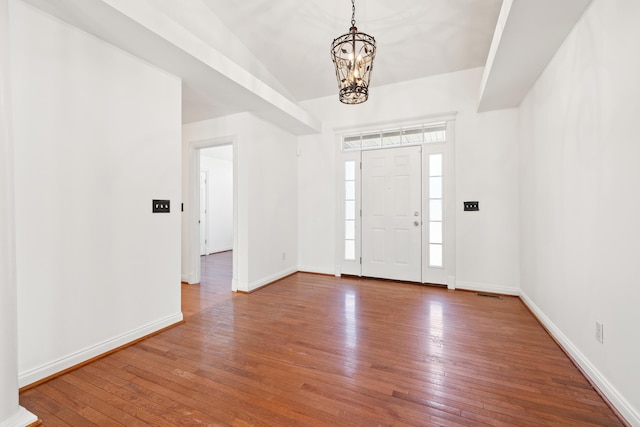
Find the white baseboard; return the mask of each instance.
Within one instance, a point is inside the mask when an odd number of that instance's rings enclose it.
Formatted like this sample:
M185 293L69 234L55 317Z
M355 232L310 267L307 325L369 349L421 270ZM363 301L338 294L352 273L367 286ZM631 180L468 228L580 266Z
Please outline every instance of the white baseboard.
M286 269L263 278L248 284L248 288L246 291L250 292L269 284L294 273L298 271L298 267L292 267L287 269ZM243 289L238 288L241 292Z
M476 283L468 282L457 281L454 288L459 289L475 291L500 294L517 296L520 295L520 289L515 287L508 287Z
M318 267L317 266L301 265L299 266L298 267L298 271L302 272L319 274L335 276L336 272L335 269Z
M520 298L546 328L549 332L580 367L587 376L591 379L610 402L629 423L633 426L640 426L640 415L605 377L588 359L562 332L533 302L523 291L520 291Z
M30 425L38 421L38 417L27 410L20 406L18 412L8 419L0 422L0 427L25 427Z
M196 276L192 273L188 273L186 274L182 274L181 277L181 282L182 282L190 284L196 283L194 281L194 276Z
M456 276L447 276L447 289L451 290L455 290L457 285L456 280Z
M56 360L20 373L18 380L20 388L48 377L93 358L99 356L119 347L182 321L184 316L180 312L130 331L126 333L81 350L69 355Z
M232 251L234 249L231 247L220 247L216 248L208 248L207 250L207 254L209 255Z

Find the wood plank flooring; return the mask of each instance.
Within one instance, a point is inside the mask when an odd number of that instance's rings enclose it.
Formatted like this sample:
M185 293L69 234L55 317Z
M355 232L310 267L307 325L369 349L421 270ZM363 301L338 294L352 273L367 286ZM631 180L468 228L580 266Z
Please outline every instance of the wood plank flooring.
M229 300L237 295L231 292L232 270L232 250L201 257L201 284L193 285L182 284L182 312L185 319L210 307Z
M619 426L623 424L516 297L494 299L460 291L368 279L334 277L297 273L249 295L235 295L230 292L230 277L206 280L198 287L183 285L186 323L20 394L20 404L43 419L45 426L184 426L188 425L281 426ZM220 277L213 270L207 277Z

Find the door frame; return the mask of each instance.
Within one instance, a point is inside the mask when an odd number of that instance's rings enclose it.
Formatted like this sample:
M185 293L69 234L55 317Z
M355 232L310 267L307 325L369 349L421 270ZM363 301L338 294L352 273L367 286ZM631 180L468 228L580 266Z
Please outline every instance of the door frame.
M199 191L200 183L200 149L229 145L233 146L233 235L232 278L231 291L237 291L238 281L238 196L237 192L238 186L238 155L237 140L236 136L231 136L188 142L188 187L186 200L187 204L187 234L188 238L187 245L187 284L200 284L201 276L200 271L201 267L200 250L200 229L199 225L200 209L200 195Z
M200 254L203 255L209 255L208 239L209 235L209 214L208 210L209 198L209 174L207 170L202 171L200 167L199 202L199 210L200 212L199 223L201 227L199 236L200 242ZM202 213L203 187L204 187L204 201L205 205L204 214L204 219ZM202 241L204 237L204 254L202 248ZM203 185L202 178L204 174L204 186ZM204 224L201 223L204 220Z
M455 145L455 118L458 112L451 112L437 115L432 115L418 118L405 122L387 122L368 125L356 128L352 127L335 128L335 157L336 161L335 186L336 201L335 218L335 276L339 278L343 274L362 276L361 264L353 265L353 262L345 261L344 224L345 200L344 161L349 160L357 160L360 164L362 160L362 150L343 151L343 136L352 135L381 129L410 127L423 124L446 122L447 142L442 144L445 157L444 201L443 212L445 221L444 230L444 237L446 244L443 255L445 264L446 285L448 289L456 289L456 187L455 180L456 176ZM422 159L423 215L423 246L422 265L423 277L428 254L424 249L424 245L428 244L424 224L428 200L425 196L425 163L428 159L426 154L427 150L422 150ZM361 205L361 168L356 177L356 208L359 212ZM356 233L358 237L356 248L356 258L361 257L361 217L357 215ZM430 144L424 142L423 147ZM382 149L391 147L381 147Z

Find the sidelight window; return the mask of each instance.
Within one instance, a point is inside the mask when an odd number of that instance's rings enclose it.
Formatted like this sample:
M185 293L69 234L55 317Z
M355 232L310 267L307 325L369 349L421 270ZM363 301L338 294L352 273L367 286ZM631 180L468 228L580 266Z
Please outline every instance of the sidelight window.
M429 225L429 254L428 258L430 267L443 267L443 153L429 154L428 164L429 168L428 187L429 209L428 221Z
M352 160L344 161L345 170L344 171L345 181L344 179L345 188L344 192L345 196L344 237L345 248L344 249L344 260L355 260L356 256L356 235L355 231L356 225L356 162Z

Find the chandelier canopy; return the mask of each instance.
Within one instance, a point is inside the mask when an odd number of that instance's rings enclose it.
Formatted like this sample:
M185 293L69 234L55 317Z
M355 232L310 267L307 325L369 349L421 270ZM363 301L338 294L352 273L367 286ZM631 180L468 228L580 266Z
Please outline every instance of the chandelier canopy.
M346 104L359 104L364 102L368 99L370 78L376 51L376 45L374 37L358 31L355 25L355 0L352 0L352 17L349 32L336 38L331 45L331 54L335 69L339 90L339 100Z

